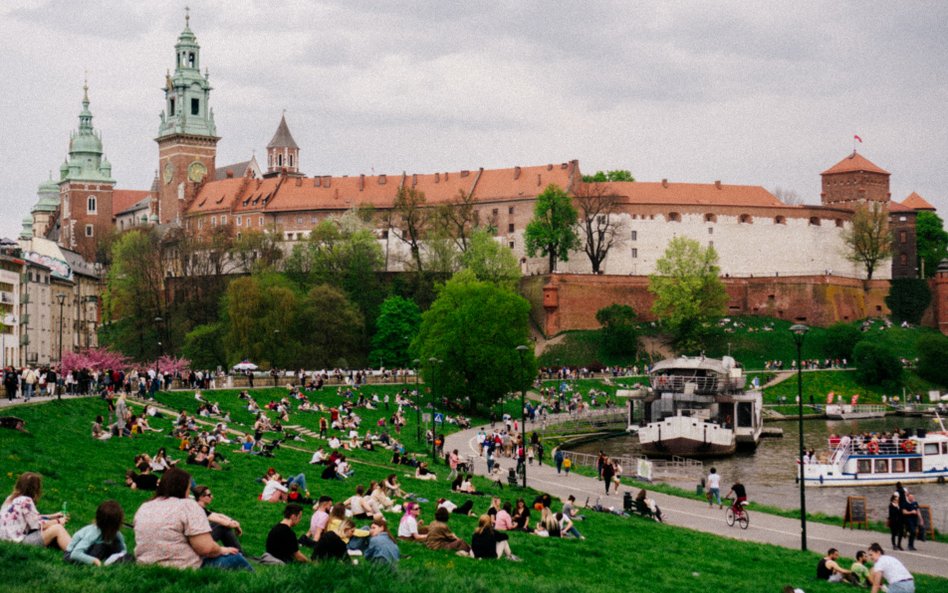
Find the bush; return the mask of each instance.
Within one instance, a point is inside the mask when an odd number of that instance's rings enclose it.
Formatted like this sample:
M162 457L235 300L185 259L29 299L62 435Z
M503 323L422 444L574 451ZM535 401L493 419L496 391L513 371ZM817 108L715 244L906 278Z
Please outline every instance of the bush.
M632 307L626 305L614 304L598 310L595 317L602 327L600 331L602 347L608 354L636 354L638 350L638 334L635 324L637 316Z
M852 360L854 348L863 337L863 333L856 327L852 325L844 323L837 323L827 328L819 341L820 349L823 357L833 359L843 359Z
M902 372L901 362L897 356L878 344L865 340L858 343L853 350L853 360L856 367L856 380L864 386L873 386L878 385L893 390L897 389L900 383Z
M889 294L885 297L885 303L890 309L893 320L897 323L906 321L912 324L918 324L925 311L931 302L932 296L928 283L924 279L910 278L892 279L890 286Z
M922 336L917 343L918 360L917 367L918 374L925 379L943 387L948 385L948 337L936 334Z
M219 366L226 368L227 362L222 341L224 333L224 326L220 323L199 325L186 335L182 349L183 355L191 361L191 367L195 369L215 369Z

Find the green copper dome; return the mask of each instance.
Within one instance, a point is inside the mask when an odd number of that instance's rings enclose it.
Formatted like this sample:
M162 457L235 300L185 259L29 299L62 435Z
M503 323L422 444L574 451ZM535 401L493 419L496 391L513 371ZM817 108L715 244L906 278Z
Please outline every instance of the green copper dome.
M54 212L59 208L60 202L60 193L58 183L54 181L50 179L40 184L37 192L39 199L30 212Z
M61 174L61 181L70 180L97 181L109 183L115 183L111 176L111 166L103 157L103 145L100 137L92 125L92 114L89 109L88 84L83 86L84 94L82 104L83 108L79 116L79 128L71 134L69 146L69 157L60 170Z
M213 111L209 105L210 86L207 71L202 75L200 68L200 48L195 36L189 27L189 17L186 17L186 25L175 46L175 57L176 67L174 73L166 75L165 86L165 110L161 113L157 139L179 134L216 138L216 127Z
M19 238L25 240L31 239L33 236L33 220L31 216L27 216L22 219L22 229Z

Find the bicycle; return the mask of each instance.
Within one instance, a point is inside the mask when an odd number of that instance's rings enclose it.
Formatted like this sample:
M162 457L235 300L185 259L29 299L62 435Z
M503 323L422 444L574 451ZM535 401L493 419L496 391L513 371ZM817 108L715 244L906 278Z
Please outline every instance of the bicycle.
M749 525L749 514L745 506L748 501L742 501L739 505L733 504L728 507L726 511L726 521L729 526L733 526L735 522L739 523L741 528L746 530Z

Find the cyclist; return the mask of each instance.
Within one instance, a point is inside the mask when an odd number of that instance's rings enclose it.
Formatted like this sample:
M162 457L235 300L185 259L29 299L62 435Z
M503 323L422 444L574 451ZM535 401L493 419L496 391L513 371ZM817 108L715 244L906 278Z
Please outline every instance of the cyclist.
M731 487L731 489L725 497L726 499L730 499L733 493L735 499L731 506L736 515L740 516L743 512L743 503L747 501L747 495L745 486L738 479Z

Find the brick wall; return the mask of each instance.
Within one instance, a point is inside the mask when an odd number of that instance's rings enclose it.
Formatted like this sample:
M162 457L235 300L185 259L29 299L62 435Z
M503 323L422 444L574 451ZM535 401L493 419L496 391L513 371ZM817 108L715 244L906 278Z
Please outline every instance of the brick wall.
M729 296L728 313L732 315L764 315L821 326L838 322L885 315L889 312L884 302L890 284L884 280L863 281L856 279L831 276L795 276L797 277L731 278L722 279ZM648 291L648 278L644 276L624 276L558 274L527 277L522 281L521 292L531 303L531 316L547 337L568 330L599 328L594 316L600 308L616 303L629 305L645 320L655 319L650 310L655 297Z

